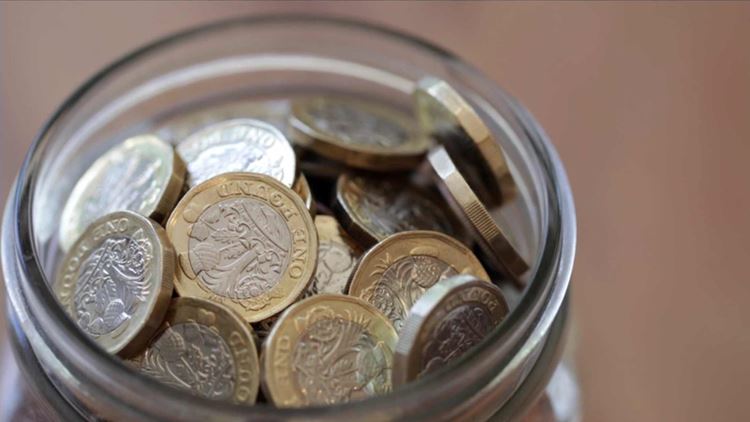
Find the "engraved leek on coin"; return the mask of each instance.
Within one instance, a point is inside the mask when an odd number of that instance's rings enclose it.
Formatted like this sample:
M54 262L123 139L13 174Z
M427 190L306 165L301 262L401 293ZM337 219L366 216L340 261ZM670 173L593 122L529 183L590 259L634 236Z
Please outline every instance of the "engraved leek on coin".
M493 266L503 272L518 284L523 284L521 277L528 270L528 266L502 229L492 217L466 181L451 159L444 147L440 146L428 153L428 160L433 170L436 182L443 195L455 212L460 215L467 226L473 230L476 240Z
M252 404L256 401L259 384L259 362L251 328L227 308L205 300L190 298L176 298L172 302L159 332L145 351L130 361L139 371L165 384L205 398L234 402L238 404Z
M191 189L176 207L167 224L167 233L178 254L179 269L175 287L180 296L198 297L213 300L235 310L248 322L257 322L278 313L298 298L315 273L318 241L311 215L297 194L271 177L253 173L230 173L210 179Z
M342 162L355 167L379 171L411 169L418 165L429 147L429 143L426 138L416 136L411 117L391 107L376 103L350 99L314 97L295 101L292 105L291 125L297 132L296 138L302 139L302 146L308 146L317 153L330 159Z
M314 278L303 295L307 297L322 293L345 294L348 280L356 264L357 259L361 252L358 247L333 217L321 215L315 217L315 224L318 234L319 246L317 270Z
M425 291L440 280L460 274L471 274L483 280L490 280L481 264L471 251L455 239L437 232L423 231L412 231L395 234L387 238L366 252L361 259L351 278L349 294L362 298L376 307L393 323L397 331L401 330L410 309Z
M151 134L130 138L112 148L96 160L77 182L70 195L63 210L59 228L60 246L66 252L70 247L86 229L90 223L106 214L116 211L129 210L162 222L177 201L184 180L185 166L171 146Z
M172 292L175 266L175 256L162 228L150 220L132 212L124 211L109 214L94 222L71 248L62 262L54 288L56 296L78 327L107 351L125 356L135 353L143 346L158 327L167 307Z
M409 184L406 179L394 178L373 178L344 174L339 177L336 188L336 196L334 211L346 230L364 246L368 247L394 233L410 230L430 230L443 232L450 235L458 235L462 232L451 217L450 211L428 193Z
M414 305L402 330L396 348L393 377L394 385L402 385L432 371L439 369L477 345L504 319L508 312L508 307L501 291L498 287L470 275L462 275L440 281L426 292Z
M383 315L370 305L357 298L347 296L323 294L303 300L289 308L275 325L269 337L263 345L262 362L264 377L262 381L265 394L278 407L299 407L313 405L329 405L357 400L391 391L391 373L393 352L397 339L397 335L392 325Z
M472 107L459 93L444 81L430 77L426 77L419 81L414 93L418 117L423 136L433 137L441 143L455 159L457 165L469 184L484 203L492 205L499 205L512 199L516 193L516 186L503 150L481 118Z
M274 178L288 187L293 186L296 174L296 159L293 149L282 133L271 125L254 119L235 119L211 125L193 134L177 146L177 151L188 166L188 185L192 187L212 177L229 172L248 172L264 174Z

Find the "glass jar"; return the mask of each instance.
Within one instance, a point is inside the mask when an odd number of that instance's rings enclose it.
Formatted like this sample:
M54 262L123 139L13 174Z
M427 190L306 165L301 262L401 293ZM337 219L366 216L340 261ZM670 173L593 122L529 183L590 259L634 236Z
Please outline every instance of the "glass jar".
M422 40L368 24L318 17L277 16L241 19L205 26L162 39L130 54L101 71L78 89L46 124L26 157L6 206L2 230L2 263L8 298L9 335L21 373L41 401L62 419L151 420L367 420L514 419L524 414L543 392L559 363L569 314L567 293L574 258L576 226L572 196L563 168L548 138L526 110L485 77L452 54ZM512 313L483 344L466 354L454 365L385 396L329 407L279 410L268 406L243 407L190 396L137 374L93 344L64 313L49 288L60 253L56 241L58 218L75 181L98 155L126 137L157 127L160 118L224 98L280 98L306 92L330 91L381 99L408 110L411 106L410 95L416 81L427 74L442 78L462 93L481 114L505 150L519 187L519 198L496 215L508 224L514 239L531 264L526 291L517 295Z

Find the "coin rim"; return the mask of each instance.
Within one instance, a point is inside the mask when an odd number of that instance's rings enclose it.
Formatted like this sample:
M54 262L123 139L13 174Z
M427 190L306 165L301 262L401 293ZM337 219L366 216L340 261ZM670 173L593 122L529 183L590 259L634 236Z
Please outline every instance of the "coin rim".
M214 300L238 313L247 323L255 323L279 313L295 301L306 288L316 271L317 263L318 237L314 226L313 219L301 198L291 189L272 177L260 173L238 172L228 172L211 178L191 188L179 202L170 216L166 228L166 232L175 249L178 264L175 279L175 290L179 296L188 297L195 297ZM221 184L239 180L254 182L265 183L291 200L298 212L305 230L308 235L309 244L307 248L310 264L306 266L299 283L293 286L286 297L275 302L270 301L268 306L261 311L248 311L228 298L209 293L199 284L198 278L192 279L185 274L179 261L180 255L189 253L189 235L186 230L195 223L189 223L184 219L183 214L188 205L198 194L215 189ZM225 199L244 197L256 199L252 196L243 194L230 196L200 207L200 216L210 206ZM179 235L186 240L175 239L178 224L185 224L185 233ZM283 283L289 276L283 276L279 283ZM263 202L276 210L268 201Z
M474 287L485 289L494 295L504 307L505 312L498 323L498 325L508 316L510 309L501 289L492 283L487 283L475 276L468 274L461 274L440 281L431 287L414 305L410 311L401 330L394 354L392 377L394 388L408 383L416 379L422 369L421 358L418 354L417 343L425 329L429 328L432 319L437 311L442 308L446 301L453 295L462 290Z
M398 338L398 334L389 319L372 305L360 298L347 295L331 294L319 294L300 301L287 308L276 322L261 347L261 387L265 396L270 402L279 407L298 408L308 407L303 403L299 403L300 394L296 391L278 392L283 396L292 396L296 403L291 405L283 404L278 400L274 400L274 389L278 389L273 377L275 367L270 363L272 359L268 356L276 350L275 343L280 334L281 328L288 319L293 324L295 315L300 309L310 306L315 306L309 304L316 302L330 302L334 303L347 302L361 307L367 312L372 314L373 320L383 324L385 329L392 335L390 339L379 338L390 348L393 357L395 352L395 348ZM393 366L391 366L391 388L393 388Z

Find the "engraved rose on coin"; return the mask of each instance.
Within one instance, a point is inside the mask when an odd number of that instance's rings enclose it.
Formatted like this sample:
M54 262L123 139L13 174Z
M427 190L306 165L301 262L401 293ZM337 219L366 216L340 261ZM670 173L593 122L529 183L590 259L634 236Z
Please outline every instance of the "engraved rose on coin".
M298 324L305 328L294 348L292 364L299 390L304 392L308 404L331 404L347 402L358 397L385 393L391 390L390 371L392 363L392 352L382 341L378 341L369 334L367 321L348 316L344 317L337 315L329 308L321 307L311 314L303 324Z
M459 357L478 344L495 326L491 312L481 303L471 302L454 309L447 315L433 331L429 341L425 344L422 353L422 360L426 363L421 373L427 373L443 366L450 361Z
M140 371L163 383L209 399L231 400L234 394L235 382L235 364L229 347L225 340L212 328L193 321L168 327L154 343L146 350L139 363Z
M362 297L381 311L392 321L397 331L401 330L409 311L414 304L424 293L430 287L440 280L459 274L454 268L442 261L432 256L424 255L405 256L392 263L383 261L374 275L380 277L378 281L364 291Z
M111 333L126 326L140 304L146 301L152 287L150 282L149 265L152 255L152 247L147 239L136 240L128 236L112 236L104 240L85 260L81 266L72 304L76 324L94 338Z
M292 242L290 230L280 214L268 205L258 200L250 198L237 198L222 201L208 207L201 215L196 223L192 226L189 239L189 256L190 264L203 285L218 295L235 299L244 299L258 297L270 291L278 284L290 258L290 249Z
M344 143L388 147L395 147L406 143L409 139L409 133L400 125L357 107L353 107L344 103L330 102L321 102L309 109L309 113L313 120L314 125L321 131L329 133Z

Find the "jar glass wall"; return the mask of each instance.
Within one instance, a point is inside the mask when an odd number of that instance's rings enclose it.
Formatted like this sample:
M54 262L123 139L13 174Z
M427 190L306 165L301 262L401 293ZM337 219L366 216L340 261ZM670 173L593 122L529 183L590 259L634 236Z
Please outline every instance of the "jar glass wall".
M2 262L16 347L33 358L40 379L31 381L46 387L75 413L108 419L200 420L217 417L224 420L321 418L329 420L378 419L432 420L453 418L482 419L508 408L516 415L525 411L543 389L558 362L567 315L566 297L575 248L575 218L571 194L562 166L545 134L523 108L485 77L453 55L423 41L378 27L336 19L286 16L243 19L207 26L169 37L130 54L93 77L64 103L37 138L18 176L16 189L9 199L3 221ZM98 348L75 327L58 305L49 288L60 255L56 235L60 212L76 180L104 150L132 135L160 128L175 116L233 101L278 101L311 92L339 93L377 99L409 111L414 83L426 74L442 78L462 93L479 112L505 150L519 188L519 197L495 216L506 223L519 248L531 265L524 293L509 291L515 309L485 342L445 370L426 377L392 394L353 403L323 408L277 409L266 406L242 407L191 397L140 376Z

